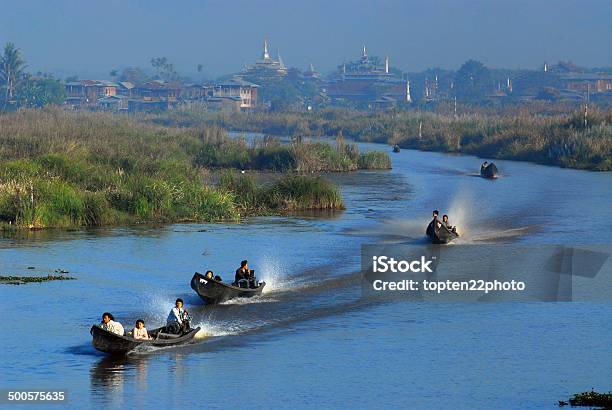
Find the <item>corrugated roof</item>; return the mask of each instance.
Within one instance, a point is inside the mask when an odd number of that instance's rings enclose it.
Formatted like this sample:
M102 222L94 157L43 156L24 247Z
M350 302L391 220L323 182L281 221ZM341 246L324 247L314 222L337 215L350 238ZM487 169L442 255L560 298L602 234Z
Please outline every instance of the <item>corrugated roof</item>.
M571 74L563 75L560 78L567 81L587 81L608 80L612 80L612 76L604 74L586 73L575 73Z
M96 80L86 79L82 79L80 80L79 80L67 83L66 85L73 86L97 86L114 87L118 87L118 84L114 82L106 80Z
M249 87L247 86L254 87L260 87L259 85L249 82L239 78L235 78L226 81L222 83L216 84L214 85L221 86L238 86Z

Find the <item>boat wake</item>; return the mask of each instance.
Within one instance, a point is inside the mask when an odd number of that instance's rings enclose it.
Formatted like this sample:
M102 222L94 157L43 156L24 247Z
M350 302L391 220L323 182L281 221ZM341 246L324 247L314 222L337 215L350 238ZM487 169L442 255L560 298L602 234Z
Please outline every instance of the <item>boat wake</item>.
M243 305L250 304L267 303L271 303L278 302L278 300L273 298L267 297L258 296L254 296L249 298L238 297L233 299L228 300L219 304L220 305ZM267 292L262 292L265 293Z
M298 279L288 277L286 273L288 270L278 259L274 257L267 256L262 259L258 265L260 271L257 275L259 280L266 282L266 285L261 293L266 294L277 291L287 290L300 286Z
M194 339L200 341L212 337L217 337L241 334L247 329L239 323L235 322L224 322L214 321L210 319L205 319L192 326L196 327L200 327L201 329L196 335Z

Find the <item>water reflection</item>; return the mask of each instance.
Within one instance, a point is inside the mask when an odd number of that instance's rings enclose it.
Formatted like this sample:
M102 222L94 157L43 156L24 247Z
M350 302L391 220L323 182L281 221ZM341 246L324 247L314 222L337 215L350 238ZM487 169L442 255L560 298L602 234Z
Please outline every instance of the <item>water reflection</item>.
M127 379L134 379L137 390L144 392L147 386L147 369L149 357L144 355L135 355L133 356L108 356L101 359L93 364L90 370L90 389L93 402L101 404L118 406L122 407L129 403L124 403L125 397L124 391Z
M98 240L104 238L139 237L162 238L167 235L171 231L167 225L146 225L144 226L137 226L117 228L98 227L82 228L74 229L52 228L31 230L25 229L10 230L0 231L0 249L6 248L43 245L50 242L67 241L77 241Z

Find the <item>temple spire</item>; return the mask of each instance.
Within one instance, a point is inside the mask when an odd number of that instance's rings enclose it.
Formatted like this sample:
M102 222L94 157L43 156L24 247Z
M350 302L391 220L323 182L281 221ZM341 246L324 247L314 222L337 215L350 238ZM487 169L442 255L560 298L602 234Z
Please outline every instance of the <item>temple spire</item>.
M363 59L367 59L368 55L367 57L367 51L365 43L363 46L362 57Z
M388 74L389 72L389 58L387 55L385 58L385 73Z
M277 50L278 61L280 68L284 69L285 67L284 63L280 54L280 52L281 51Z
M265 40L264 38L263 53L263 59L265 60L270 59L270 57L268 49L268 42L267 37Z
M411 102L412 102L410 90L410 82L411 81L407 80L406 85L406 102L410 103Z

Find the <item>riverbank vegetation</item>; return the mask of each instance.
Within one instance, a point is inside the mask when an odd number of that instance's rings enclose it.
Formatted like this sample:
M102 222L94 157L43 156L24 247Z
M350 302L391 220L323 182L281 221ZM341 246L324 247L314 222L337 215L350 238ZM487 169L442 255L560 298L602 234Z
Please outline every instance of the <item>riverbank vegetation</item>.
M216 126L181 128L145 124L138 119L102 113L69 112L57 109L19 111L0 115L0 223L5 229L88 226L159 222L239 220L240 216L267 213L278 213L312 209L343 209L343 202L337 187L312 173L323 171L347 170L380 165L381 158L370 159L371 155L361 156L354 147L339 140L336 145L296 141L286 145L269 138L249 144L242 138L229 138L226 131ZM240 176L220 178L214 176L226 168L279 171L292 171L272 181L256 184L252 178Z
M68 280L76 280L76 278L67 276L60 275L56 276L52 275L48 275L46 276L0 276L0 284L18 285L30 283L40 283L59 280L63 281Z
M599 109L593 106L578 109L561 106L544 106L540 105L531 110L529 106L500 109L482 109L478 107L461 106L456 116L452 108L442 107L438 112L418 111L361 112L346 110L326 110L315 113L225 113L209 114L186 110L164 114L159 121L176 124L191 125L216 125L235 130L249 131L277 135L307 135L314 136L342 134L356 140L397 144L402 148L471 154L489 158L520 160L564 167L605 171L612 170L612 109Z
M568 404L572 406L581 406L595 408L608 409L612 409L612 392L604 393L599 393L593 390L575 394L570 398L568 402L562 401L559 402L560 407Z
M314 177L299 175L287 175L270 184L258 185L252 176L227 171L221 176L219 185L224 191L235 193L237 206L242 211L255 210L259 212L276 211L284 211L289 212L312 209L329 210L344 209L344 205L338 188L321 177Z

